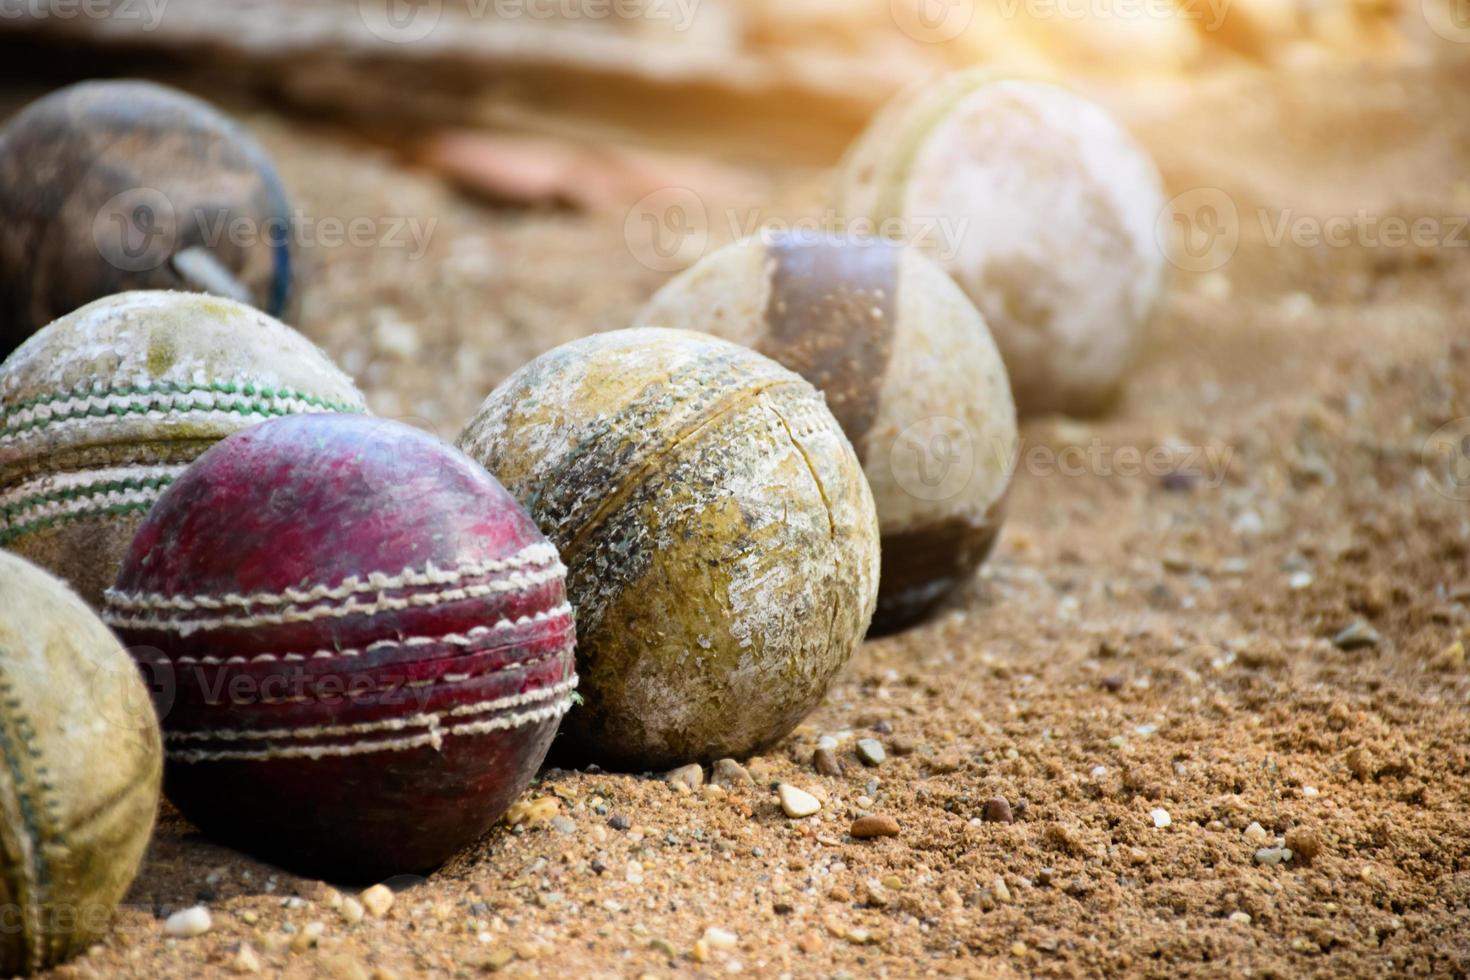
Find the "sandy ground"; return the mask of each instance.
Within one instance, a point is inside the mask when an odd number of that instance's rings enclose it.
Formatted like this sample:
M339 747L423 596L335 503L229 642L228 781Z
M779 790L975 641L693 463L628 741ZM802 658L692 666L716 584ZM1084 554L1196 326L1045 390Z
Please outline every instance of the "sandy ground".
M113 934L58 975L197 978L251 968L289 976L670 975L845 976L978 975L1426 975L1470 972L1470 675L1459 643L1470 641L1470 484L1425 446L1436 429L1470 415L1470 233L1455 218L1470 213L1470 119L1462 112L1466 73L1407 71L1387 75L1243 76L1135 93L1117 106L1158 156L1173 193L1215 187L1238 209L1240 247L1220 269L1179 273L1122 406L1103 421L1032 420L998 554L964 593L921 629L864 645L810 721L768 755L747 762L752 781L726 791L682 791L648 777L548 770L527 797L550 799L517 828L501 827L427 879L403 879L389 913L350 922L338 893L211 845L169 809ZM640 264L625 242L623 218L487 210L377 152L257 112L246 117L278 156L301 205L314 216L438 219L427 248L317 248L301 326L363 382L375 410L453 437L487 390L527 358L575 335L621 326L665 276ZM1431 216L1441 221L1437 246L1272 244L1280 219L1358 214ZM802 209L824 188L824 173L752 172L742 204ZM826 797L818 817L794 822L780 813L772 786L786 780ZM193 940L164 939L161 917L198 902L210 907L214 927ZM898 837L858 842L846 832L866 812L896 818ZM819 776L810 760L821 736L836 738L844 775ZM1133 473L1122 447L1165 448L1153 472ZM854 741L880 740L889 758L876 768L857 761ZM1343 650L1332 639L1358 622L1377 643ZM1006 799L1015 822L986 821L988 800ZM1293 858L1268 865L1256 853L1286 844Z

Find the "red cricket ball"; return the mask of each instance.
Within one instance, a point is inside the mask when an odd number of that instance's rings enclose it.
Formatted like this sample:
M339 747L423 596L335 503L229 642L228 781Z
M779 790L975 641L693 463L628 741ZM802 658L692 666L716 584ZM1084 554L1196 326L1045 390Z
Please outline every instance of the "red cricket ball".
M483 833L528 784L543 759L574 689L574 627L558 553L504 488L473 460L432 437L401 424L361 416L319 415L282 418L241 431L208 450L161 496L141 526L106 601L106 618L136 654L171 672L171 704L161 704L167 754L165 792L186 816L211 837L301 873L356 882L431 868Z

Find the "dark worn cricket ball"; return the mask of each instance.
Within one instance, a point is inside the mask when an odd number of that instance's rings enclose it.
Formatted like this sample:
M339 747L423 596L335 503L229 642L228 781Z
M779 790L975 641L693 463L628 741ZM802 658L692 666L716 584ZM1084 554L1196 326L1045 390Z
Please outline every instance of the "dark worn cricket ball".
M273 165L260 147L231 119L201 100L155 83L128 80L84 82L56 91L25 108L0 130L0 357L42 326L96 299L129 290L166 289L206 292L245 302L277 317L284 316L294 293L290 205Z
M1119 393L1163 288L1165 257L1154 236L1164 201L1161 177L1145 149L1101 107L1059 86L1038 81L1006 78L984 67L913 85L884 109L850 151L840 170L838 208L845 222L920 243L950 273L981 310L1005 360L1020 411L1028 415L1055 411L1091 415L1107 408Z
M563 725L568 757L634 771L750 754L780 739L811 710L865 635L874 608L878 574L878 533L871 495L850 444L816 390L806 380L757 353L706 335L672 330L632 329L597 335L556 348L522 368L490 395L460 437L460 445L504 482L558 547L569 567L568 592L578 612L579 666L584 700Z
M114 908L132 882L145 852L158 807L162 754L157 719L136 666L116 638L65 584L20 558L0 550L0 757L0 840L5 858L0 868L0 894L4 901L5 928L0 930L0 972L7 976L45 970L84 950L108 930Z
M165 487L210 445L227 435L261 421L286 414L366 411L355 385L320 350L291 328L246 305L206 295L143 291L99 300L45 327L0 365L0 543L67 580L88 602L97 605L145 513Z
M575 689L573 620L558 553L504 488L467 456L415 428L362 416L318 415L276 419L235 434L206 453L164 493L143 523L106 598L105 619L133 649L172 669L175 694L163 721L167 763L165 793L203 833L292 870L338 880L363 881L432 868L485 832L535 775Z
M751 347L801 374L822 392L862 463L875 500L882 538L882 571L874 631L892 631L916 620L957 585L967 581L994 546L1017 447L1016 414L1004 365L981 315L946 273L917 251L885 240L772 235L744 240L721 249L669 282L640 314L640 323L709 332Z

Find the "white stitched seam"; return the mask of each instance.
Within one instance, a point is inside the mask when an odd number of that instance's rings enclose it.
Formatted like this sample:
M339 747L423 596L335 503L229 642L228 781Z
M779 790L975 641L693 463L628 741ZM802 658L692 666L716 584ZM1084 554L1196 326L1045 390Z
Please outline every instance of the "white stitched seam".
M326 414L337 410L291 399L278 399L266 405L257 400L252 403L258 410L240 411L223 408L208 409L132 412L122 416L79 416L62 419L16 432L0 435L0 448L10 448L45 439L80 428L94 430L109 423L145 421L154 422L169 421L193 423L210 422L228 422L232 428L243 428L245 420L263 420L289 415ZM261 412L260 408L270 408Z
M342 757L388 751L401 751L428 745L440 750L445 737L481 735L500 730L508 730L559 717L571 708L574 700L569 696L556 703L527 711L484 720L453 725L447 729L435 728L421 734L346 745L294 746L279 748L217 750L174 750L167 753L168 760L187 764L214 761L267 761L291 758L305 758L316 760L326 757Z
M196 741L232 741L334 738L376 732L393 732L422 727L437 727L445 716L445 712L425 712L399 718L389 718L343 725L253 730L245 729L165 732L165 742ZM542 701L548 701L570 692L577 686L578 677L574 675L554 686L460 706L447 712L452 716L480 714L519 707Z
M341 650L319 650L308 656L297 653L274 654L262 653L248 657L236 656L226 658L207 656L199 658L183 656L174 659L175 664L193 664L214 665L331 659L350 659L391 649L406 649L431 645L470 646L486 635L510 630L571 615L573 611L569 602L532 615L523 615L515 619L504 618L492 625L476 627L463 634L454 633L433 637L412 637L402 640L380 640L361 648L349 648Z
M297 390L282 388L252 378L238 377L204 386L183 382L163 382L121 390L104 388L82 389L51 396L23 407L0 410L0 432L45 426L50 423L85 418L95 421L108 415L141 414L130 411L142 407L162 412L183 409L221 410L228 406L262 406L269 407L302 405L320 411L336 411L338 406L332 399ZM339 407L351 407L346 400Z
M547 570L532 574L516 573L504 579L488 583L413 595L401 598L380 597L373 601L361 602L350 599L344 603L320 605L301 610L195 619L188 619L152 616L123 616L106 609L103 619L112 628L139 628L187 635L195 631L310 622L324 618L342 618L353 615L374 615L381 612L440 605L497 594L527 591L547 582L561 579L567 570L559 562Z
M111 508L136 504L152 503L162 493L162 488L146 488L141 489L115 490L100 492L83 497L45 502L28 506L14 514L8 521L9 526L19 528L60 517L79 518L91 513L107 511Z
M111 483L139 482L173 476L187 468L187 463L170 464L136 464L50 473L17 483L0 492L0 507L13 506L27 498L71 490L86 490L98 484Z
M357 593L405 589L428 585L451 585L468 578L475 578L503 571L517 570L559 559L555 547L545 541L527 546L509 558L466 563L454 568L440 569L430 563L421 570L409 566L394 574L372 572L365 576L349 576L336 586L318 585L306 590L290 588L278 593L173 596L157 593L132 593L109 589L105 595L108 608L148 610L171 609L189 611L204 609L213 610L264 605L299 605L325 599L344 599Z

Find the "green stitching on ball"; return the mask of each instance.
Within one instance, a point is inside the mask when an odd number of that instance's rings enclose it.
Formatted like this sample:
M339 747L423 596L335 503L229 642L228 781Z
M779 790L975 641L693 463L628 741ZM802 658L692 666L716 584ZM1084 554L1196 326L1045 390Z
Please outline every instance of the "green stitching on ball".
M49 899L52 884L47 852L48 839L38 815L37 808L51 810L42 787L32 787L32 771L39 766L40 753L35 744L35 732L8 676L0 668L0 758L23 825L20 831L30 837L30 875L24 876L34 880L36 894L22 886L22 894L16 897L26 920L23 928L26 935L27 963L32 968L47 966L47 956L40 946L41 935L36 913ZM0 666L10 661L9 651L2 651L8 655L0 658Z
M117 516L133 513L146 513L152 506L152 501L112 505L101 509L53 516L35 521L0 532L0 547L6 546L22 536L65 523L103 516Z
M105 482L86 487L75 487L23 499L0 509L0 547L6 546L26 535L58 525L101 516L115 516L148 511L154 501L136 501L54 515L23 523L9 524L24 510L51 502L83 499L121 490L163 490L173 482L174 476L160 476L143 479L137 478Z
M360 414L363 410L356 406L328 401L321 397L284 389L275 389L251 383L212 382L207 384L189 384L160 382L152 385L129 386L98 391L81 389L63 393L54 393L26 400L0 413L0 419L8 419L31 408L81 398L100 398L156 395L220 394L243 396L248 398L289 399L331 412L346 414ZM34 420L22 425L0 427L0 438L35 430L58 422L82 418L120 417L152 411L152 406L144 404L135 406L91 407L84 410ZM275 408L264 401L253 401L241 406L217 406L210 410L240 415L257 414L271 416L296 414Z
M55 502L81 499L118 491L166 488L173 480L172 474L145 478L131 478L102 482L43 493L24 498L14 503L0 507L0 519L8 520L31 508Z

